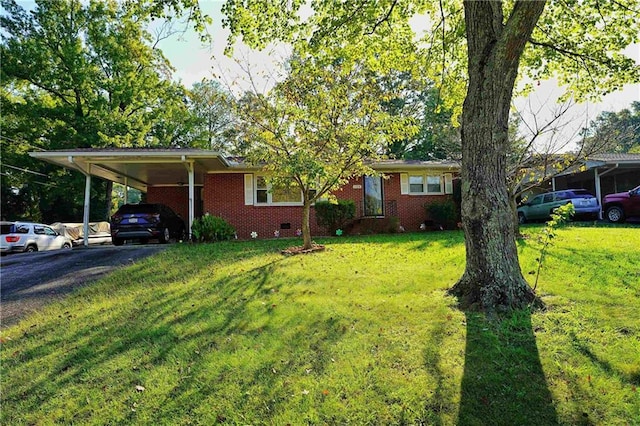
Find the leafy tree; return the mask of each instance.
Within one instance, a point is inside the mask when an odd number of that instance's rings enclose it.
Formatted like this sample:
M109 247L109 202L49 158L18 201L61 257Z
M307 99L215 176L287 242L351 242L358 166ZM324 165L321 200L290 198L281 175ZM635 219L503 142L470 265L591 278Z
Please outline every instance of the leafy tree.
M233 104L234 100L231 94L223 89L219 83L213 80L205 80L194 85L188 94L189 102L189 109L192 115L193 122L190 129L190 146L225 152L230 151L230 140L235 135L234 126L236 119L233 113Z
M168 146L179 144L180 132L168 128L167 122L181 122L186 108L183 89L169 80L172 68L161 52L153 47L154 39L145 28L154 13L161 13L154 4L143 2L92 1L88 3L62 0L38 1L33 10L27 11L13 0L2 0L0 4L4 10L0 23L5 36L1 44L2 66L1 70L2 92L3 161L9 159L7 164L39 173L50 179L45 186L33 183L42 180L43 176L12 172L10 179L3 179L2 183L17 188L28 185L32 203L38 199L40 214L34 216L34 209L29 209L32 217L45 221L74 220L81 214L84 179L81 175L33 160L25 154L30 150L100 147ZM92 191L96 202L101 199L100 208L92 208L92 218L105 218L110 208L111 184L94 179ZM9 175L4 166L2 172Z
M451 291L465 305L473 305L489 311L517 308L531 303L536 296L525 280L519 266L507 183L508 121L513 88L519 74L535 79L557 77L578 99L610 92L619 88L626 82L639 80L639 66L619 52L639 39L638 1L620 2L604 2L593 0L579 2L511 1L448 1L434 2L412 1L349 2L317 1L312 4L312 13L299 13L303 2L289 2L286 7L265 1L228 0L223 9L227 16L225 23L231 30L230 42L241 36L244 42L256 47L264 47L269 41L282 40L311 48L334 43L348 43L392 32L405 38L393 48L401 53L396 59L415 60L415 48L408 49L414 36L408 20L419 14L430 29L421 41L424 48L420 53L433 65L428 76L439 84L448 107L461 108L462 170L462 220L466 238L466 265L464 274Z
M640 101L634 101L631 105L631 109L626 109L616 112L603 112L590 124L588 128L583 129L583 139L581 145L604 144L603 151L614 153L628 153L633 152L640 153Z
M373 161L380 157L388 141L394 139L411 128L411 120L385 111L380 100L391 96L383 92L376 74L369 69L366 62L354 58L353 51L361 46L351 45L341 48L315 51L313 55L302 52L293 56L287 65L289 74L267 94L247 93L240 103L240 117L245 122L243 138L251 142L247 158L252 163L262 165L275 191L296 191L302 194L303 207L302 228L304 250L312 247L309 219L311 205L320 198L342 187L351 177L374 173L366 160Z

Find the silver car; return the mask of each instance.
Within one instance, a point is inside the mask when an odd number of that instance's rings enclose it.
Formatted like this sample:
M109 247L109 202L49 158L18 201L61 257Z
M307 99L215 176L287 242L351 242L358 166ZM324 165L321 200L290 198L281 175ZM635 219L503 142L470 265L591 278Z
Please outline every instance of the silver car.
M15 252L30 252L60 249L71 249L72 243L68 237L61 235L48 225L28 222L3 222L0 222L0 252L3 254Z

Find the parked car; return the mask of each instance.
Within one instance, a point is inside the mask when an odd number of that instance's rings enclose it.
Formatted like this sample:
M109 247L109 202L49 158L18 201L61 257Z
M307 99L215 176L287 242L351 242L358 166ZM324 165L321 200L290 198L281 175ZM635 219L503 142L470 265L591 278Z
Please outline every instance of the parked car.
M166 205L160 204L125 204L119 208L115 214L111 217L111 235L113 244L117 246L124 244L125 240L138 240L143 243L147 242L151 239L158 239L160 243L167 243L172 238L179 240L183 240L186 236L186 226L184 220Z
M636 217L640 218L640 185L631 190L626 192L605 195L603 199L603 209L605 213L605 218L609 221L615 223L623 222L627 218L632 217Z
M68 237L61 235L48 225L38 223L24 222L3 222L0 222L0 252L3 254L14 252L31 252L60 249L71 249L72 243Z
M567 189L538 195L524 203L517 209L518 217L521 224L528 221L549 219L556 208L569 203L573 204L575 212L574 217L585 217L597 219L600 211L600 207L596 198L590 193L583 189Z

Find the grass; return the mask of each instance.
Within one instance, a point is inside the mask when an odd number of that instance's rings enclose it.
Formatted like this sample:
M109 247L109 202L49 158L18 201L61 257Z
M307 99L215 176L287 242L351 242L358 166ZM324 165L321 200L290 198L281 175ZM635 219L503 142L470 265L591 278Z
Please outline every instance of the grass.
M464 242L461 232L430 233L317 240L329 246L326 252L284 258L278 251L296 242L283 240L218 243L211 245L179 245L123 269L12 327L2 332L1 370L2 396L1 424L348 424L587 424L618 425L640 424L640 228L571 226L560 230L546 258L537 287L549 309L544 312L518 312L499 321L459 311L445 291L460 275L464 266ZM533 237L518 243L523 273L531 280L540 246L534 237L541 227L528 225L524 231Z

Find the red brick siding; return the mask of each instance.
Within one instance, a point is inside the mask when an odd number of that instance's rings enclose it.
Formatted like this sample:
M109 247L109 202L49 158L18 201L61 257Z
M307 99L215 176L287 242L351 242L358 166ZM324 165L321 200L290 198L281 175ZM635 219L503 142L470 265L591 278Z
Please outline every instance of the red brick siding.
M223 218L229 222L236 230L239 239L251 239L251 232L257 232L260 238L272 238L277 229L282 237L292 237L296 235L296 230L301 228L302 218L302 208L298 206L262 206L244 205L244 173L235 174L208 174L205 179L203 199L204 211ZM322 235L316 224L315 214L312 208L310 215L310 223L312 235ZM281 224L290 223L290 229L281 229Z
M210 174L205 177L203 200L204 211L223 218L235 227L239 238L244 239L250 238L251 232L257 231L259 238L272 238L275 230L279 230L281 237L292 237L301 226L301 207L295 206L253 206L244 204L244 174L240 173L230 174ZM395 200L397 205L397 211L400 223L407 231L418 231L421 223L428 219L423 205L430 201L438 201L452 196L432 195L401 195L399 173L391 173L388 179L384 179L384 195L385 201ZM361 215L361 206L363 198L363 178L354 178L340 190L335 193L337 198L354 200L358 209L357 214ZM317 226L313 208L310 215L311 235L322 235L325 230ZM290 223L291 229L280 229L281 223ZM360 188L353 187L360 184Z
M188 200L188 187L185 186L177 187L149 187L147 193L147 203L158 203L165 204L182 217L185 221L188 221L188 211L189 207ZM196 187L194 191L199 191L201 187Z

